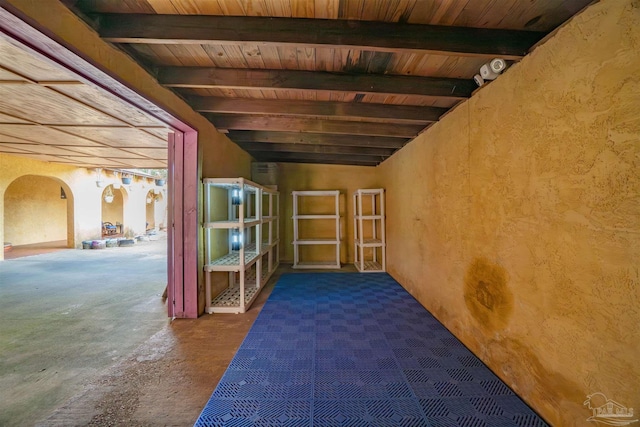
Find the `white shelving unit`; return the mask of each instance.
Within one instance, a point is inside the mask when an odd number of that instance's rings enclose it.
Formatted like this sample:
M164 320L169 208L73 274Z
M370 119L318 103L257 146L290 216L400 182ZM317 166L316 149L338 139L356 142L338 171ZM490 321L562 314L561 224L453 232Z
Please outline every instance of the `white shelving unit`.
M340 259L340 235L339 190L329 190L327 191L292 191L293 198L294 260L293 269L337 269L341 268ZM312 246L333 246L335 255L329 259L321 260L302 260L301 253L302 248ZM320 223L321 220L333 224L327 227L326 235L302 236L302 229L308 230L321 229L321 227L314 227L310 222ZM316 209L305 211L305 206L309 204L315 205ZM326 209L320 211L316 210L318 206ZM313 201L317 203L307 203Z
M279 263L278 247L279 243L278 217L279 193L275 190L267 188L243 178L207 178L203 180L204 192L204 210L205 220L204 227L206 303L205 310L209 313L244 313L250 306ZM211 276L215 272L228 272L228 287L221 292L213 294Z
M355 254L355 265L358 271L363 272L382 272L386 271L386 249L384 189L359 189L353 194L354 218Z

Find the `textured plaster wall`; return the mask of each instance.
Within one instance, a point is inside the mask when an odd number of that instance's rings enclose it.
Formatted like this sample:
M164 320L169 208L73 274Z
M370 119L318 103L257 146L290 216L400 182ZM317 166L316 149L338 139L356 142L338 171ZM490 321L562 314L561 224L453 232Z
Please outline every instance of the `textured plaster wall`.
M114 189L111 185L111 191L114 197L112 203L107 203L103 200L101 202L101 218L103 222L109 222L114 225L118 223L123 224L124 218L124 200L122 187L121 189ZM106 189L102 193L103 198L107 189ZM146 214L146 205L145 207L145 216Z
M67 199L61 199L60 184L54 179L38 176L27 175L15 180L7 189L5 193L5 213L4 217L5 231L4 240L15 245L21 245L44 242L67 240Z
M96 185L96 171L45 162L0 153L0 241L7 241L15 245L35 243L66 239L68 247L82 247L82 241L101 238L101 226L104 203L109 222L118 217L125 225L125 232L132 235L145 233L146 209L146 194L153 185L153 181L136 179L132 184L113 191L117 198L114 203L121 207L119 212L111 214L110 210L116 208L103 202L102 196L106 186L120 182L120 178L107 171L101 173L102 188ZM155 207L156 211L165 212L167 207L166 187L161 190L160 200ZM60 188L63 188L67 196L66 202L60 199ZM65 207L64 220L66 224L62 226L63 216L61 208L63 202ZM4 253L0 253L0 260L4 259ZM64 236L60 230L64 230Z
M49 205L42 200L34 206L35 212L27 213L32 229L27 231L28 226L23 222L16 224L13 215L17 208L15 202L22 203L22 200L16 200L15 193L23 187L20 182L34 181L50 183L54 181L56 187L55 194L60 195L60 188L64 189L67 196L65 236L56 235L56 240L67 240L68 247L73 247L76 240L80 241L91 229L91 223L86 221L85 212L90 213L90 209L77 211L85 206L74 203L74 194L81 190L83 177L87 175L86 170L74 168L62 165L55 165L35 160L0 153L0 241L8 241L15 245L51 241L42 229L41 222L34 220L35 216L46 216ZM23 193L22 199L31 199L29 195ZM16 238L21 243L14 242L9 238ZM12 189L8 188L14 183L18 185ZM0 253L0 260L4 259L4 253ZM4 217L9 214L8 222Z
M640 408L640 99L640 5L639 1L607 0L591 6L523 60L380 166L388 196L388 265L390 273L554 426L584 426L592 412L582 405L589 393L599 392L628 407Z
M381 188L381 182L377 176L377 168L370 167L280 163L279 170L278 188L280 192L280 251L281 261L293 262L293 223L292 219L293 211L293 203L292 190L340 190L341 238L341 263L350 263L354 262L353 223L353 206L352 195L357 189L366 188ZM318 247L304 253L306 259L311 260L331 259L331 254L326 254L326 248ZM326 206L327 199L317 199L316 206L308 206L311 212L326 213L313 210L317 208L321 210L329 209L328 214L334 209L333 200L329 199L329 206ZM317 227L314 232L330 234L334 229L332 224L313 223Z
M140 66L126 54L100 39L97 33L65 7L63 3L58 1L24 0L7 0L7 2L51 33L62 43L81 53L83 57L102 69L144 97L190 126L198 132L198 177L232 177L239 176L250 177L250 168L251 156L218 132L212 124L202 116L194 111L179 97L170 90L163 87ZM199 226L197 236L185 236L190 240L197 239L198 251L198 309L201 314L204 309L204 283L202 273L204 250L202 235L203 231ZM200 197L203 191L199 182L186 183L187 188L197 186ZM202 218L202 204L198 208L200 222ZM125 211L125 221L129 220Z

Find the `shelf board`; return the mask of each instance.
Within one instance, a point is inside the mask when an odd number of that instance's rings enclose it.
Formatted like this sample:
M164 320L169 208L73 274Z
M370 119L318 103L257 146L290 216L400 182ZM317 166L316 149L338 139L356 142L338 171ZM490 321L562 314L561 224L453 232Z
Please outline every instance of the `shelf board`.
M360 262L354 263L357 270L364 273L369 272L384 272L380 263L373 261L364 261L364 267L362 270L361 267Z
M205 265L205 271L211 272L212 271L239 271L241 267L240 264L240 256L239 251L234 251L223 256L213 260L211 263ZM254 247L253 251L246 249L244 255L245 261L244 268L247 269L257 260L260 254L256 253Z
M361 216L355 215L356 220L357 219L368 220L380 220L384 219L384 216L382 215L359 215Z
M263 189L263 186L249 180L242 178L235 178L231 179L225 178L203 178L203 184L213 186L217 188L228 189L242 189L247 192L254 193L259 189Z
M209 229L220 229L245 228L252 227L261 223L254 217L250 218L246 218L244 222L225 220L221 221L217 221L207 222L203 224L204 228Z
M330 219L334 220L339 218L341 216L334 214L307 214L303 215L296 215L292 217L292 219L296 220L304 220L323 219Z
M247 310L255 299L261 289L257 288L255 286L245 286L244 292L245 298L245 310L240 310L240 289L239 284L228 288L215 298L212 301L208 309L208 313L240 313Z
M276 239L270 243L264 242L262 244L262 251L263 255L266 251L267 252L277 244L279 243L279 239Z
M355 244L356 246L369 247L381 247L385 244L379 239L363 239L361 243L358 239L355 240Z
M292 191L293 196L294 195L301 196L335 196L339 195L339 190L331 190L321 191L309 190L307 191Z
M380 188L378 189L363 189L355 190L357 191L353 194L368 195L379 195L384 193L384 189Z
M270 249L271 249L273 245L271 244L266 243L262 243L261 248L261 255L267 254Z
M298 269L340 269L341 265L336 263L335 261L311 261L307 262L299 262L298 264L294 264L291 268Z
M318 238L314 238L316 239L301 239L293 241L292 244L297 245L333 245L340 244L340 240L333 239L331 238L324 239Z

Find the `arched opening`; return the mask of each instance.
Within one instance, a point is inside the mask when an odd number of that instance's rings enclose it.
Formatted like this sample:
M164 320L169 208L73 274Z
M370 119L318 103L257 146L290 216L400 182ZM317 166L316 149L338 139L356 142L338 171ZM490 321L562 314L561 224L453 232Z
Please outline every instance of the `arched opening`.
M168 210L166 194L166 190L155 190L155 222L157 230L166 230L167 226Z
M157 229L156 216L156 196L153 190L149 190L147 193L145 202L146 204L146 231L155 230Z
M74 248L74 238L73 195L70 188L61 179L37 175L24 175L14 180L7 188L4 195L4 241L15 247L31 248Z
M107 185L103 191L101 198L102 207L101 211L102 223L102 233L103 237L112 236L110 237L123 236L124 230L124 208L125 196L122 187L116 188L112 185Z

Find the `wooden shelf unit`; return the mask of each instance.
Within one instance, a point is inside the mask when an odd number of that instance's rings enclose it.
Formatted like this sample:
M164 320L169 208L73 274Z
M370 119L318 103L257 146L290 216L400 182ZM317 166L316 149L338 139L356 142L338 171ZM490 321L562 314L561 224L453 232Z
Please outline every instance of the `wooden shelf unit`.
M204 206L205 288L206 299L205 311L209 313L242 313L246 312L279 264L279 232L278 227L279 193L275 190L260 185L243 178L205 178L203 182L204 198ZM228 272L228 287L213 295L211 276L215 272ZM234 247L233 239L237 241L240 247Z
M385 223L385 210L384 189L359 189L353 195L354 219L355 260L354 264L359 272L386 272L386 246Z
M341 267L340 260L340 221L339 198L340 192L337 190L329 190L325 191L293 191L293 218L294 238L293 242L294 250L294 261L293 268L298 269L338 269ZM334 246L335 252L335 258L324 260L301 260L301 247L316 246L319 245L330 246ZM330 235L322 236L307 237L301 238L301 225L309 221L329 221L334 224L331 228ZM301 201L307 198L311 198L318 199L322 198L326 199L326 205L327 209L324 213L310 212L301 212Z

